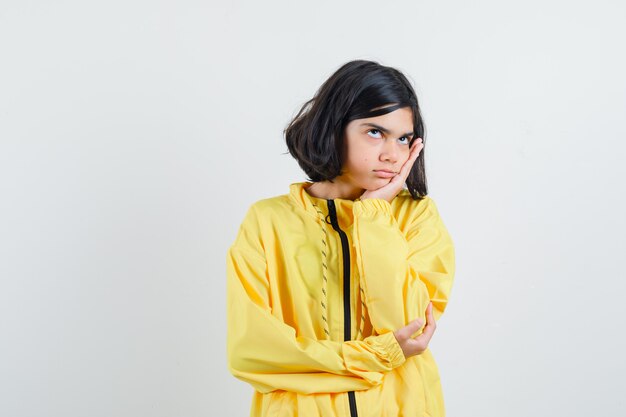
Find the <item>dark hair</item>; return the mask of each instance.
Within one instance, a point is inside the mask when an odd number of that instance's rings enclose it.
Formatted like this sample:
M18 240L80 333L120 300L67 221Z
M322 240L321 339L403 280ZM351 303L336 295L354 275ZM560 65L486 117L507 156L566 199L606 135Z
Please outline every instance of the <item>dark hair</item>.
M344 64L323 83L313 98L305 103L295 117L284 130L284 134L289 152L308 176L307 180L315 182L333 179L342 174L341 170L343 158L342 151L345 126L352 120L379 116L404 107L411 107L413 115L414 134L411 144L417 137L421 137L425 146L425 128L414 89L404 75L395 68L384 66L374 61L354 60ZM427 194L423 147L406 180L407 188L414 199L420 199Z

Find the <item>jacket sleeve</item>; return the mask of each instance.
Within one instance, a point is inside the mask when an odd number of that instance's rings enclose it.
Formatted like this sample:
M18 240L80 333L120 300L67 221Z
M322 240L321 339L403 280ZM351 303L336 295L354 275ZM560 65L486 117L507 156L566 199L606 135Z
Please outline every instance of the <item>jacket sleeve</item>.
M402 350L393 334L371 336L364 340L343 342L327 340L319 340L297 334L295 329L272 314L268 270L256 212L253 205L248 211L234 244L229 248L227 256L227 353L229 370L235 377L250 384L259 392L265 393L279 389L306 394L328 392L342 392L367 389L382 383L384 373L406 362Z
M368 199L355 201L353 208L354 221L353 238L356 254L357 266L360 273L360 284L375 334L382 334L396 330L417 318L425 319L427 304L432 301L435 320L440 318L445 309L450 295L455 273L455 252L453 242L441 218L434 201L428 195L418 202L412 212L405 233L401 229L391 210L391 204L385 199Z

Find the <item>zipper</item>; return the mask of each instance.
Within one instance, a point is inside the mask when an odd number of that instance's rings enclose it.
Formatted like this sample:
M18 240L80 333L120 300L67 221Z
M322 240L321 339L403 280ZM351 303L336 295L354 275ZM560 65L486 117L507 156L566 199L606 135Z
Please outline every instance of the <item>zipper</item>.
M343 257L343 295L344 317L344 341L348 341L351 340L351 336L350 285L350 254L347 237L344 231L339 228L334 200L331 199L327 200L329 214L333 228L339 235L341 240ZM349 391L348 395L351 417L358 417L355 394L354 391Z

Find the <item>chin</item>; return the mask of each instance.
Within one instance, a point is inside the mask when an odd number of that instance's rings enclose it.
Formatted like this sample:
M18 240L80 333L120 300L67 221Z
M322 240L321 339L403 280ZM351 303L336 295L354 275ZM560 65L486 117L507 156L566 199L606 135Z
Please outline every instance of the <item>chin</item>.
M367 182L363 188L369 190L375 190L380 188L384 186L390 182L392 178L379 178L377 177L372 180Z

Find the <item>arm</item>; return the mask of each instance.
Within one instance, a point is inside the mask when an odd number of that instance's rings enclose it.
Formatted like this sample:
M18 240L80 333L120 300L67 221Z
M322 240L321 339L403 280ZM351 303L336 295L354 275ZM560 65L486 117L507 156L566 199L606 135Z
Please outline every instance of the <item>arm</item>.
M417 318L425 319L425 311L429 302L432 301L435 320L438 320L444 311L450 294L455 272L455 254L453 242L439 215L436 205L430 197L424 197L415 208L405 237L391 211L391 205L386 199L372 198L356 201L353 207L354 221L353 238L362 288L365 295L365 301L375 333L381 334L392 332Z
M338 392L367 389L382 383L384 373L404 363L405 359L401 348L392 333L380 336L372 336L364 340L343 342L313 339L296 334L296 330L273 315L271 311L267 265L260 236L256 212L252 207L245 218L235 242L228 251L227 262L227 346L228 368L235 377L251 384L257 391L265 393L279 389L301 393Z

